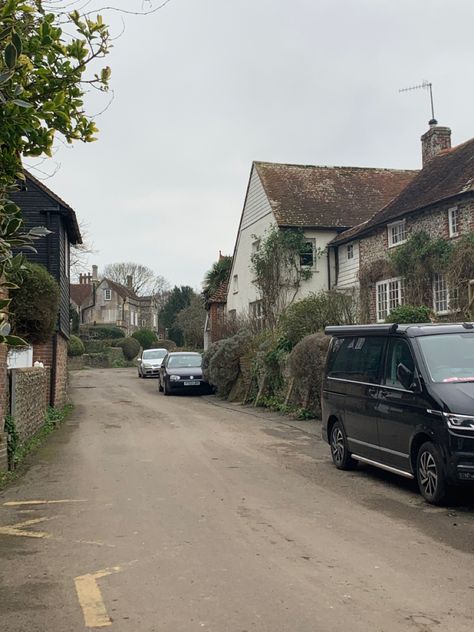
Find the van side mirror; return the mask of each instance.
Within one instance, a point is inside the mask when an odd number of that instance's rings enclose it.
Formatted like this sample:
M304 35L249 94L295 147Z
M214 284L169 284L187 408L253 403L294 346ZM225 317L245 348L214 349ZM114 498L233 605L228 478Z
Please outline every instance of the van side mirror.
M403 363L398 364L396 372L398 381L401 383L404 388L408 390L412 390L416 389L416 385L414 383L414 373L407 368Z

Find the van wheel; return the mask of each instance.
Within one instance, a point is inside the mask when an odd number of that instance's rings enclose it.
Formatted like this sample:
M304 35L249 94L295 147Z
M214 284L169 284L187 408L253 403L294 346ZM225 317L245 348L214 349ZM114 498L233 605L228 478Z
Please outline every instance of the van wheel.
M421 494L427 502L437 505L444 504L449 500L451 491L447 482L443 460L440 452L437 446L431 442L425 442L420 448L417 457L416 473L419 489Z
M353 469L356 465L356 461L351 456L349 451L344 429L342 424L338 421L332 426L330 440L331 454L334 465L339 469L344 470L348 470Z

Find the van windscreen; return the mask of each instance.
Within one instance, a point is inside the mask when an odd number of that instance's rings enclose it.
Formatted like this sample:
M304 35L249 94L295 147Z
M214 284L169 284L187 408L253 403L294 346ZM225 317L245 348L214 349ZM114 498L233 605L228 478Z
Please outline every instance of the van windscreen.
M451 383L474 382L474 333L449 334L422 336L418 338L419 344L431 377L432 381L438 383Z

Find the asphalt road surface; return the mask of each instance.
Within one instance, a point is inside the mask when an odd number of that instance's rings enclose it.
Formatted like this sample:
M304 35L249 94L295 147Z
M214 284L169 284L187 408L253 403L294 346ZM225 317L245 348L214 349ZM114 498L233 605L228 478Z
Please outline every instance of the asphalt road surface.
M465 493L454 507L437 508L426 505L411 482L369 468L343 474L332 467L327 446L320 440L318 424L258 413L205 398L184 396L166 397L158 393L156 380L139 380L133 370L91 370L73 373L72 388L75 410L68 420L32 458L26 475L0 494L0 632L63 632L105 628L115 632L405 632L472 632L474 628L474 499Z

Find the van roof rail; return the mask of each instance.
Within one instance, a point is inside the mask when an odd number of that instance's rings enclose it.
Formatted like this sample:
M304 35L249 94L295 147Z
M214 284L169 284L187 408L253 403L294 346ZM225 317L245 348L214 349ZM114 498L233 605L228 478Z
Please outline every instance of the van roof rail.
M392 323L390 324L379 324L357 325L327 326L325 329L325 334L333 336L336 335L355 335L380 334L385 334L397 332L398 327L398 323Z
M474 329L474 323L470 322L463 322L462 325L465 329Z

